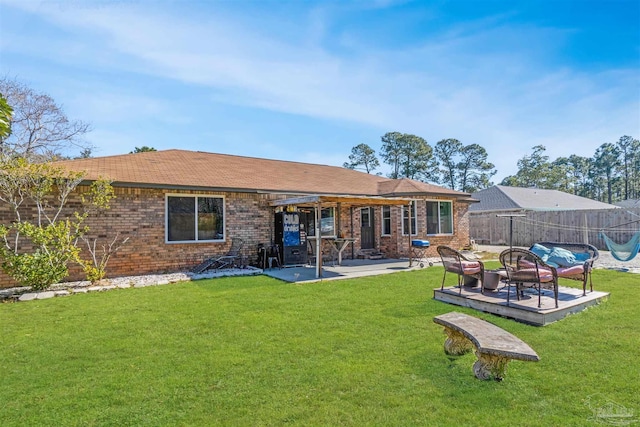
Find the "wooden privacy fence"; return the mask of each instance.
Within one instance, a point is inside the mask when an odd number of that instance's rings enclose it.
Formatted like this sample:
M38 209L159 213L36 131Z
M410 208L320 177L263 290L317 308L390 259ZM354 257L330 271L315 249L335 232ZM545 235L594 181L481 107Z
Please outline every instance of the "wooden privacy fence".
M640 230L640 208L620 208L616 209L557 211L532 211L526 210L469 212L470 237L479 244L509 245L510 218L505 215L526 215L513 217L513 245L527 247L536 242L545 241L588 243L600 249L608 250L599 234L602 229L613 240L618 243L627 243L635 233Z

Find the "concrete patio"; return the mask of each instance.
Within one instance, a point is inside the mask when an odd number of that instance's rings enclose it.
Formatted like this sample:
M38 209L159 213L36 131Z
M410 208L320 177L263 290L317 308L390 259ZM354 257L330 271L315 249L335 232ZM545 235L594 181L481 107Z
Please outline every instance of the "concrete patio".
M413 260L412 267L409 267L409 259L383 259L379 260L345 259L340 266L336 262L335 266L330 262L323 264L322 269L322 278L316 278L316 267L311 265L265 269L264 274L287 282L296 283L308 283L326 280L334 280L378 275L406 271L410 271L422 268L421 263L426 269L429 265L427 260Z

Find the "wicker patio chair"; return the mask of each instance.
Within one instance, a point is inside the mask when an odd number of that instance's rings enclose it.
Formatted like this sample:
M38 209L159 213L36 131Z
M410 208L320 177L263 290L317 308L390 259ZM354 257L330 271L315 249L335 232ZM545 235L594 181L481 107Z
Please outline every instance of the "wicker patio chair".
M508 286L507 297L507 305L510 305L510 297L511 285L515 285L517 298L520 300L525 288L534 288L538 290L538 308L541 308L541 299L542 289L552 289L554 293L555 307L558 308L558 276L556 268L545 264L541 258L532 252L524 249L513 248L505 250L499 255L499 259L505 269L506 273Z
M444 273L441 286L441 290L443 290L447 272L452 273L457 275L457 278L460 295L461 294L464 277L471 277L479 280L482 285L481 292L484 292L484 264L478 260L470 260L458 251L448 246L441 245L436 248L441 258L444 268Z

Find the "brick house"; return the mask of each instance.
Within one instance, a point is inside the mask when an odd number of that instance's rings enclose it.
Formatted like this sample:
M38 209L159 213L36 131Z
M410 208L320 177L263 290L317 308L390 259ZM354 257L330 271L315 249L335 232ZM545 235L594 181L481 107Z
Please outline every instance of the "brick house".
M389 258L408 256L411 238L428 239L432 244L426 255L436 257L435 246L442 244L459 247L469 244L468 207L474 201L468 194L409 179L395 180L339 167L181 150L161 151L62 161L55 164L76 171L84 171L87 181L103 178L111 179L116 195L109 210L87 218L91 236L101 238L103 243L117 233L131 239L109 262L107 274L112 277L184 270L191 268L207 257L225 254L230 247L232 239L243 239L243 255L252 263L257 262L257 244L270 244L274 238L274 218L278 210L314 210L314 206L320 206L323 237L348 236L356 239L352 250L345 251L344 258L356 257L362 249L376 249ZM287 199L299 201L317 195L323 200L322 205L290 205ZM72 269L70 279L82 279L81 271ZM11 285L7 277L0 274L1 288ZM410 221L412 232L408 234Z

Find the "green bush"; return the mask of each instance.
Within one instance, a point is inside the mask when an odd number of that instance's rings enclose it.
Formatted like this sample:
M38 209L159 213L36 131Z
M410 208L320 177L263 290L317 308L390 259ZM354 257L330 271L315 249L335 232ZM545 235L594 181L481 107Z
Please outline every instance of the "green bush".
M65 207L69 197L83 180L83 173L68 171L50 164L35 164L21 158L0 157L0 201L6 203L11 209L14 215L14 221L9 225L0 225L0 268L22 285L31 287L35 290L41 290L64 279L68 274L68 263L73 262L80 263L83 267L87 264L80 259L80 250L77 246L77 242L89 229L82 224L91 211L98 209L108 209L110 199L114 197L113 189L108 180L98 180L92 183L88 191L80 195L82 203L82 210L66 214ZM89 271L92 278L96 272Z
M39 226L26 222L13 223L13 227L17 233L30 241L35 250L22 252L15 252L4 246L0 247L0 255L3 260L1 266L4 271L24 286L30 286L35 290L47 289L51 284L59 282L68 275L68 263L79 259L79 250L74 243L80 231L69 219L44 226ZM5 237L9 234L10 230L3 226L0 230L0 236Z

